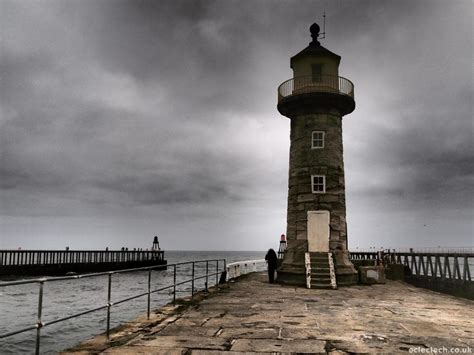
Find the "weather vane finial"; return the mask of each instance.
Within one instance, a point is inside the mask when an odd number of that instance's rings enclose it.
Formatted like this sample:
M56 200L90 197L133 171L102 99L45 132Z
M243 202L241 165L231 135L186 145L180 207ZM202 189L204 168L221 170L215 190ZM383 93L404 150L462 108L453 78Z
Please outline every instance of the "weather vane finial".
M317 40L319 36L320 28L320 27L317 23L313 23L310 27L310 31L312 39L313 39L311 43L312 44L319 45L319 41Z
M318 38L320 39L324 39L326 34L325 29L326 15L324 10L323 17L323 31L324 32L320 33L320 27L317 23L313 23L310 27L310 31L312 39L313 39L310 45L320 45L320 41L319 43Z

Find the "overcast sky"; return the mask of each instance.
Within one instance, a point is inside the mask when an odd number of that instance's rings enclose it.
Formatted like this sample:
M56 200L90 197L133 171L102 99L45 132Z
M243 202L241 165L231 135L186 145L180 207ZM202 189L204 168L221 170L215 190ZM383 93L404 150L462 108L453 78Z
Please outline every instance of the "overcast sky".
M285 233L289 150L289 120L278 113L276 103L278 85L292 76L288 60L310 43L309 27L314 21L321 23L324 8L327 14L326 38L321 44L342 57L340 74L355 83L356 110L343 120L349 247L473 246L473 46L472 1L451 0L365 1L275 1L84 0L50 1L0 0L1 43L0 170L0 248L93 248L148 247L156 234L165 249L230 250L261 250L278 246L279 234Z

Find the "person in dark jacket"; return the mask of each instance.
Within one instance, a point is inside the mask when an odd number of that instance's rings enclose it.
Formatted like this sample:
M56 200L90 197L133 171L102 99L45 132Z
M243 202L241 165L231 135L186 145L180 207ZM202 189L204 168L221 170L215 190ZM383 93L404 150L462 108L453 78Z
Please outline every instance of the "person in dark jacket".
M265 261L266 260L268 265L268 269L269 283L274 283L274 279L275 273L277 266L278 260L276 252L272 249L269 249L265 257Z

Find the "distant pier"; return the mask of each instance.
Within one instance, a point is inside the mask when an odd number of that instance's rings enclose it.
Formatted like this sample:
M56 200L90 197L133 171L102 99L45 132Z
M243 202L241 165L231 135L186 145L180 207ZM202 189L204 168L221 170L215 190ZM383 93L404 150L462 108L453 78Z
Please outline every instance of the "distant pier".
M83 273L96 272L161 265L166 265L166 261L164 258L164 251L160 250L125 250L0 250L0 276L13 275L11 276L65 275L71 273Z

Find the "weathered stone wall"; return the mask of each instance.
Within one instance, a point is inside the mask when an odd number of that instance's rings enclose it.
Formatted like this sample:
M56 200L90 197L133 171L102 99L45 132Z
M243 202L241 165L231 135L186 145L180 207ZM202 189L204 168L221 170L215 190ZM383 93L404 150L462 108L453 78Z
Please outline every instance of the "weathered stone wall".
M282 266L279 270L278 278L279 282L298 283L304 284L305 267L304 262L304 254L308 251L307 230L307 211L326 210L330 211L330 231L329 246L334 255L337 281L339 285L349 285L357 282L357 273L348 258L345 195L342 131L342 115L336 110L329 110L319 111L315 108L314 113L295 116L291 118L289 181L287 219L287 240L288 244ZM326 175L326 192L320 194L312 192L311 175ZM324 148L320 149L312 149L312 131L325 131Z
M344 172L343 159L342 128L342 117L336 112L330 113L320 113L295 117L291 121L291 136L287 222L287 236L288 242L295 241L307 241L307 212L317 210L329 210L331 215L330 226L330 248L334 250L339 248L346 249L347 241ZM311 175L326 175L326 194L312 194L311 180ZM325 131L325 145L323 149L311 149L312 131ZM296 245L300 244L304 247L303 243L293 243Z

